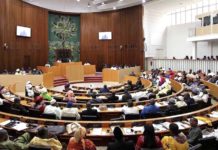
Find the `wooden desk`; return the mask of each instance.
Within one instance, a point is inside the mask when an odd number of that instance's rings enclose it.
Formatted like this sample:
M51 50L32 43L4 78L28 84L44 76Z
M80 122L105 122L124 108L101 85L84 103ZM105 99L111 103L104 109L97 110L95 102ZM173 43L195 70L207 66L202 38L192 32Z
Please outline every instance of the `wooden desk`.
M96 73L96 66L94 65L83 65L84 67L84 75L95 75Z
M115 70L107 68L103 69L102 73L103 75L103 81L119 82L120 83L124 81L125 76L127 76L132 72L133 72L137 75L140 74L140 67L138 66L134 67L132 67L124 69Z

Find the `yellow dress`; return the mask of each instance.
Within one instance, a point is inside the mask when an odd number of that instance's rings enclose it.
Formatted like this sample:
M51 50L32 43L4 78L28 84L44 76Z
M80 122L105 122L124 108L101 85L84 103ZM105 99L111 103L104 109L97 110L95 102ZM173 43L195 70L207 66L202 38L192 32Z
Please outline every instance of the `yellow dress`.
M173 137L169 136L164 136L166 137L163 137L162 141L161 139L162 145L164 150L187 150L189 149L189 145L187 141L183 143L180 143L176 141Z

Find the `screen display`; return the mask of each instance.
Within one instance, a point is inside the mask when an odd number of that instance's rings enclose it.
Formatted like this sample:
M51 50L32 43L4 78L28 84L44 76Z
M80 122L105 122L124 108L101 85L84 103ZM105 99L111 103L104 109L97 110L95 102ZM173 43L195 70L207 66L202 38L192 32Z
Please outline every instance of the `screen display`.
M99 32L99 40L111 40L112 38L112 32Z
M16 33L17 36L27 37L31 37L31 28L21 26L17 26Z

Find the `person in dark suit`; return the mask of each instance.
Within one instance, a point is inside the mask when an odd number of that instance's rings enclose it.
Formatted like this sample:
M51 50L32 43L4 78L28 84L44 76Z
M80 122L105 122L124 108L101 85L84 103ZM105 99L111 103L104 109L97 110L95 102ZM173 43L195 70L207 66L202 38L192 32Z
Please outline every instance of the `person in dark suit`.
M113 133L115 138L115 142L112 142L108 144L107 149L108 150L132 150L136 149L134 147L134 143L131 141L125 141L123 138L123 134L120 128L119 127L115 127Z
M100 89L100 93L109 93L110 91L107 86L108 85L104 85L103 88Z
M92 107L91 103L87 103L86 106L87 109L82 111L81 116L86 115L95 116L99 117L98 111L96 109L92 109Z
M91 105L93 103L102 103L103 102L102 99L98 98L97 97L95 93L94 95L93 93L92 98L90 101Z
M117 102L119 98L117 97L119 96L114 95L117 93L113 92L112 93L107 99L107 102L113 102L111 103L116 102Z
M124 95L122 97L122 102L126 102L130 99L132 99L132 97L130 93L129 93L127 89L124 91Z
M142 81L141 83L141 78L139 77L135 85L135 89L139 89L143 88Z

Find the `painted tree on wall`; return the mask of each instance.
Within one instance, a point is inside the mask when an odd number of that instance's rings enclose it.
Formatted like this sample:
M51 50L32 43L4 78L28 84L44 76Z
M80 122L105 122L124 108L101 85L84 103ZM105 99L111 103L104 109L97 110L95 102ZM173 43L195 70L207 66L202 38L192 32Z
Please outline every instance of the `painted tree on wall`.
M49 61L50 63L54 62L55 57L55 53L54 51L58 49L70 49L72 54L72 61L79 61L80 57L80 20L79 16L58 15L54 14L49 14Z

